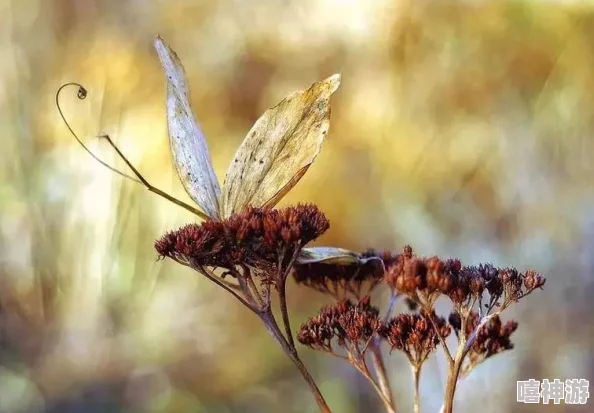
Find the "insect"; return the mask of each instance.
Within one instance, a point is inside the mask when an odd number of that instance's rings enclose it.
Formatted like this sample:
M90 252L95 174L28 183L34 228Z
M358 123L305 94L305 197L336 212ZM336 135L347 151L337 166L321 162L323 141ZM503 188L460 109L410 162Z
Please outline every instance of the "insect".
M109 136L103 136L136 176L131 176L116 169L97 158L81 141L67 123L59 105L59 94L64 87L74 85L79 87L78 96L82 100L88 95L86 90L81 84L71 83L63 85L56 94L56 104L62 118L77 141L98 161L113 171L144 186L151 191L187 209L204 219L225 219L249 206L271 208L277 204L300 180L316 158L328 133L330 122L330 98L340 85L341 75L336 74L313 84L307 89L292 93L262 115L254 124L239 147L228 168L221 188L214 171L206 139L190 104L190 91L184 68L178 56L161 37L157 36L153 42L165 74L167 94L166 102L169 139L175 167L184 188L199 209L178 200L150 184L125 157ZM309 262L330 259L356 260L354 254L341 249L321 248L305 251L303 259Z

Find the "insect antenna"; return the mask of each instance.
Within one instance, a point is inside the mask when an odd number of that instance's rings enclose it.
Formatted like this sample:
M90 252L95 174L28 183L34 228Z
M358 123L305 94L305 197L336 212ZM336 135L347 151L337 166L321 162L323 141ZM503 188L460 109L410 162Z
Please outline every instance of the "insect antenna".
M187 210L193 213L203 219L211 219L208 215L196 208L172 196L150 184L142 175L130 162L108 135L97 136L106 140L115 151L120 158L126 163L135 176L129 175L111 166L96 156L82 141L75 133L66 119L60 105L60 94L66 87L73 86L78 87L77 97L81 100L85 99L88 93L86 88L80 84L75 82L70 82L62 85L57 91L55 97L56 106L63 121L72 135L88 154L99 163L115 173L134 182L143 186L150 191Z

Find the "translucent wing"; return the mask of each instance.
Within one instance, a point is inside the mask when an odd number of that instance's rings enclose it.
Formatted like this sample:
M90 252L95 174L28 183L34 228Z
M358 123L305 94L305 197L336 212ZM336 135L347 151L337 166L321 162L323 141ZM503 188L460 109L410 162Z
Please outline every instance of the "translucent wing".
M319 152L329 128L330 111L329 100L340 84L340 75L336 74L326 79L315 83L308 89L291 94L274 107L266 111L256 122L240 146L227 171L221 201L221 217L228 217L249 205L259 207L272 207L296 184L307 170Z
M175 166L182 184L189 195L207 215L216 219L219 215L219 204L220 188L213 169L207 144L203 133L197 122L190 104L190 94L184 69L177 55L165 42L161 37L157 36L154 43L157 52L167 78L167 113L170 142Z

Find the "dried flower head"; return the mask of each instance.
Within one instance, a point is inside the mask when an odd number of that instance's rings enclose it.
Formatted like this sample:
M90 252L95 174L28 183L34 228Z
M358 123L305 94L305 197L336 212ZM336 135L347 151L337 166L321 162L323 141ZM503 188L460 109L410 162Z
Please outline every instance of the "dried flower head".
M523 278L524 280L524 286L527 293L539 288L542 289L546 281L545 277L533 270L527 270Z
M293 273L296 282L332 296L338 300L350 297L358 300L367 295L383 280L385 265L390 265L397 258L389 252L377 252L372 249L359 254L358 260L349 262L314 262L296 265Z
M463 292L456 294L450 293L450 298L456 303L462 303L476 297L478 302L486 307L488 312L497 307L505 308L510 304L517 301L535 290L544 286L546 278L532 270L521 273L514 268L497 268L490 264L482 264L478 266L463 267L459 272L457 281L458 285L466 285Z
M437 330L443 340L451 333L451 329L444 318L437 316L434 311L430 314L421 309L420 313L412 314L401 314L393 318L383 325L378 334L387 341L392 350L396 349L404 352L413 366L419 367L435 349L440 342Z
M155 243L155 247L160 256L171 258L181 263L197 269L208 267L228 269L232 275L237 266L249 266L257 269L256 273L270 277L278 271L268 271L272 269L276 269L279 263L285 268L299 249L325 232L330 225L322 212L314 205L298 205L298 206L279 209L247 208L244 212L232 216L225 220L207 220L200 224L190 224L176 231L168 233ZM264 280L274 283L274 278Z
M478 313L473 312L468 316L464 332L464 339L467 340L472 336L474 331L478 328L468 349L467 364L464 369L465 375L478 364L491 357L504 351L513 349L513 344L509 337L518 329L518 323L512 320L503 324L499 316L495 316L491 318L481 327L479 327L480 317ZM456 334L460 339L462 323L460 315L456 312L452 312L449 317L449 322Z
M496 306L506 306L518 300L536 289L544 286L546 279L541 275L531 270L521 273L512 268L499 269L489 264L482 264L478 266L462 266L460 260L454 259L442 260L437 257L423 258L417 257L408 245L404 251L392 265L386 267L386 281L392 288L416 301L421 301L426 307L431 308L438 296L442 294L447 295L456 306L471 306L474 301L482 304L487 299L484 295L485 291L489 294L488 301L485 305L489 310ZM503 298L502 304L498 301Z
M457 275L460 271L461 265L459 260L451 260L442 261L438 257L422 258L417 257L410 246L406 246L403 251L394 262L390 266L386 266L386 280L391 287L398 292L406 295L413 300L418 301L422 298L430 307L440 293L448 293L456 288Z
M417 288L424 288L426 269L423 262L415 257L410 246L406 246L403 251L393 263L386 267L386 281L392 288L401 293L408 294L412 294Z
M382 324L378 309L370 304L370 299L367 295L356 304L349 300L342 300L332 306L324 307L319 314L311 318L302 325L297 335L297 340L302 344L314 349L334 353L333 340L336 340L337 345L346 349L351 352L364 353L369 343L376 335Z

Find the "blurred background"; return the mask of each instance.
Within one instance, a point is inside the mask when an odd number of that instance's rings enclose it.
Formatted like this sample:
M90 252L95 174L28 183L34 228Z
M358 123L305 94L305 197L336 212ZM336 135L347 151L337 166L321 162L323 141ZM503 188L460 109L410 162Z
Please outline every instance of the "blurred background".
M176 49L188 73L194 108L207 136L216 171L221 180L234 151L258 116L285 96L335 72L342 72L342 86L332 99L332 125L322 153L299 184L281 203L314 202L330 217L331 229L316 243L360 250L369 247L398 250L410 243L418 254L458 257L468 264L491 262L500 266L532 267L548 276L546 288L507 310L502 319L516 318L521 326L513 337L517 348L482 365L458 386L457 412L588 412L590 406L516 404L516 380L594 378L594 336L592 296L594 292L594 5L585 1L281 0L276 1L204 0L0 0L0 385L0 412L316 412L316 406L300 376L257 320L227 294L190 270L169 261L157 261L153 240L197 217L101 167L76 144L59 117L54 94L62 82L77 81L88 87L89 97L80 102L74 87L63 92L62 106L74 129L103 160L126 169L97 135L107 132L150 182L183 200L189 201L173 169L166 130L164 77L151 43L158 32ZM335 413L382 412L377 396L349 365L302 347L300 351ZM423 411L438 412L447 371L440 351L424 367L421 389ZM412 379L404 356L395 352L387 360L401 413L412 410ZM328 302L327 298L290 283L289 298L294 328ZM385 307L388 292L378 292L375 303Z

